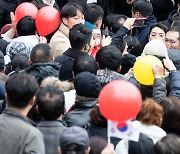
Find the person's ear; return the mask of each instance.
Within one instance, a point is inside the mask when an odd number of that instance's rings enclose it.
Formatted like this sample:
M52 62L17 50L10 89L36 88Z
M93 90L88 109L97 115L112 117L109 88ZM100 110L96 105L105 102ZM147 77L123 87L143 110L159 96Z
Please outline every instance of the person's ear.
M53 63L55 61L55 57L53 56L51 60Z
M32 65L32 60L33 59L29 58L29 63L28 61L29 65Z
M59 154L63 154L62 153L60 146L58 146L58 150Z
M30 100L29 105L32 106L33 106L35 102L35 96Z
M62 18L62 20L63 24L67 26L68 25L67 21L68 23L67 18Z
M87 52L89 52L90 48L90 45L88 44L86 44L82 51Z
M67 112L65 105L64 108L64 112L63 110L64 114Z
M122 66L120 65L117 70L117 71L119 74L122 68Z
M102 23L102 19L101 19L97 20L97 22L95 24L96 28L99 29L101 28Z
M87 150L86 149L87 154L89 154L90 150L90 145Z
M140 18L140 14L138 11L136 13L135 11L134 18Z

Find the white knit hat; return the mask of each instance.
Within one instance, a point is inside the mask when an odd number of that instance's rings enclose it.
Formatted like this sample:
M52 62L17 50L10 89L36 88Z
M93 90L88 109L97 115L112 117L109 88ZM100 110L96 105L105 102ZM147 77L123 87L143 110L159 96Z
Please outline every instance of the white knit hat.
M142 55L152 55L161 57L165 57L169 55L168 54L167 49L165 43L161 40L155 39L153 40L152 40L146 44L142 53Z

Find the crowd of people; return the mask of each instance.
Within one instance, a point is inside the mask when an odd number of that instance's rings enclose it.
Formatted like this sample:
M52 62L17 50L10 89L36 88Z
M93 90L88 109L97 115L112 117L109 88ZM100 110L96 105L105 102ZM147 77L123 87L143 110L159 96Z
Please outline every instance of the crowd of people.
M0 0L0 7L0 102L0 154L116 154L180 154L180 0L68 0ZM107 120L100 111L98 97L103 87L114 80L126 80L134 84L140 90L142 97L142 104L141 109L137 116L132 120L132 125L140 131L139 142L132 141L121 138L111 137L108 143ZM58 11L61 20L58 27L44 36L39 35L35 20L32 16L24 16L17 22L15 9L24 2L32 3L39 9L46 7L52 7ZM133 67L138 57L152 55L156 57L161 61L163 65L153 64L152 69L154 80L153 85L144 85L134 76ZM109 97L111 97L111 91L109 91ZM43 23L45 28L47 23ZM134 95L130 91L130 95Z

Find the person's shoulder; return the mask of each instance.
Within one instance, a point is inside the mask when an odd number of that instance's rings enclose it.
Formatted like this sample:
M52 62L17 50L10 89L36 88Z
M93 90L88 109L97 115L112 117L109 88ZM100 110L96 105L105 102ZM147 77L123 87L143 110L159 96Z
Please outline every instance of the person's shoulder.
M42 134L39 130L39 129L31 125L29 125L29 134L32 136L40 136L38 137L43 138Z

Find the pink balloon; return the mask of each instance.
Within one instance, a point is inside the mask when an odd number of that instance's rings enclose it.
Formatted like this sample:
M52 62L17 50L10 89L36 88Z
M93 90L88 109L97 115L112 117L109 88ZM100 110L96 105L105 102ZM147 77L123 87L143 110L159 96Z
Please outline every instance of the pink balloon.
M39 34L39 35L44 36L45 36L51 33L56 30L59 26L60 22L60 14L55 8L48 6L44 6L46 7L41 8L37 14L35 21L36 27Z
M15 12L16 22L17 22L21 19L26 16L30 16L34 19L35 19L38 12L38 11L37 7L33 4L28 2L23 2L25 3L21 3L16 9Z
M142 99L141 94L138 88L134 85L128 81L122 80L115 80L106 85L101 91L98 99L100 111L104 116L105 117L110 120L119 122L123 122L136 117L136 116L140 110L142 102Z

